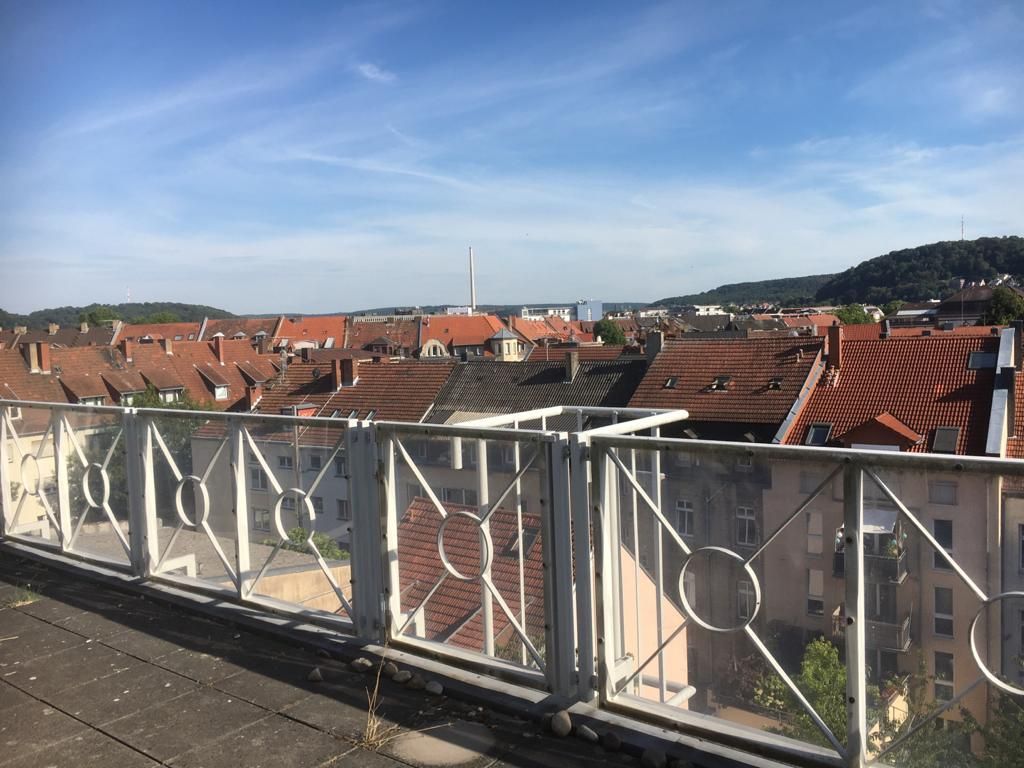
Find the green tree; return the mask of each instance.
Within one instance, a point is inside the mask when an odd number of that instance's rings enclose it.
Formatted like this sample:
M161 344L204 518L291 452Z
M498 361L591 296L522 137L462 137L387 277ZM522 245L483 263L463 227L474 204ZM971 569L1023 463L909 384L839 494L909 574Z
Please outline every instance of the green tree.
M999 692L994 697L986 725L981 725L967 712L963 713L968 726L980 732L984 739L984 746L977 764L982 768L1024 768L1024 705L1018 697Z
M1024 297L1015 291L1008 287L1000 285L994 289L990 305L981 321L981 325L1009 325L1013 320L1024 319Z
M888 316L898 312L901 307L907 302L898 299L887 302L880 307L884 315Z
M624 345L626 341L624 332L618 324L609 319L602 319L595 323L593 332L596 337L600 337L606 345Z
M322 532L314 532L312 536L313 541L324 560L339 560L346 558L347 552L340 547L338 543ZM300 526L296 526L288 531L288 541L282 543L282 548L299 552L308 552L307 540L308 534L305 529ZM273 540L265 540L264 545L273 546L278 542Z
M107 305L95 305L95 306L80 313L79 318L79 322L87 322L90 326L99 327L110 324L114 321L120 319L120 315L111 307Z
M153 324L176 323L180 321L179 316L173 312L167 311L160 311L147 316L146 315L135 318L133 322L139 324Z
M847 304L847 305L834 309L832 313L840 319L841 323L845 325L858 324L863 324L873 322L872 318L867 313L862 304Z

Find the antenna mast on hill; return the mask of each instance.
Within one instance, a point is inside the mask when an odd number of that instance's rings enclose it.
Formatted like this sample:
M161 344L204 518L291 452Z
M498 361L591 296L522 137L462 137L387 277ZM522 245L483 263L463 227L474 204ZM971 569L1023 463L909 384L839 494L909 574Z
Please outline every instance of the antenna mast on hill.
M961 218L961 240L963 241L965 238L965 220L963 216Z

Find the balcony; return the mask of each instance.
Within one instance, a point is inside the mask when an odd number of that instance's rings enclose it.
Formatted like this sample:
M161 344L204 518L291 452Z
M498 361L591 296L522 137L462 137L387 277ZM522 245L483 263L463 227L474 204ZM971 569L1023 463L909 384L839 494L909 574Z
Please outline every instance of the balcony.
M905 652L910 648L912 640L911 633L911 615L908 611L901 619L885 619L868 615L865 632L867 648L885 651ZM832 615L832 634L836 642L842 642L846 631L846 619L844 605L840 604L834 611Z
M784 764L860 768L871 751L844 746L866 738L854 716L845 722L822 722L778 657L769 629L796 613L803 617L821 576L818 562L794 556L790 533L804 546L807 500L796 480L804 467L823 468L852 488L886 470L922 475L957 472L960 478L1024 477L1022 462L661 438L660 428L686 419L685 412L553 408L441 425L0 401L0 556L44 562L47 595L70 592L76 609L41 628L35 645L7 640L18 632L1 632L0 655L56 650L76 625L104 648L118 632L99 618L153 630L128 653L191 651L172 672L241 700L272 691L288 700L318 681L290 678L283 688L263 680L275 672L249 634L271 633L288 648L321 648L328 695L363 699L365 684L326 663L366 655L372 663L386 659L443 684L453 701L513 712L531 721L562 707L597 733L614 729L635 753L650 745L694 762L747 764L769 758ZM852 694L869 706L861 685L876 650L910 649L910 616L892 624L866 617L863 645L840 610L832 615L834 637L843 643ZM865 582L906 578L906 554L892 558L866 557ZM715 519L704 547L677 533L679 499L689 499L698 526ZM568 414L605 423L603 427L570 433L518 426ZM765 675L791 691L798 711L779 712L755 693ZM704 467L735 464L755 460L766 476L735 486ZM290 472L277 457L315 449L322 458L318 472ZM424 701L403 699L394 706L408 729L417 727ZM841 517L856 526L865 512L856 493L844 493ZM298 703L267 700L267 711L287 710L281 733L295 730ZM98 657L82 656L73 670L102 681L107 671ZM821 735L813 740L785 727L804 712ZM104 589L119 590L138 617L119 615ZM457 456L474 444L477 461L439 463L427 457ZM177 614L150 617L143 604L175 603ZM44 693L57 708L74 695L60 685ZM195 747L181 743L156 758L171 761ZM985 549L986 542L957 542L957 554ZM183 723L182 710L166 705L166 723ZM682 481L664 469L684 464L693 471ZM798 627L792 642L808 645L806 627ZM729 695L728 706L711 707L719 693ZM331 468L344 456L344 479Z
M902 584L909 574L907 564L908 560L906 548L902 548L892 554L883 554L865 553L864 558L867 580L874 583L883 583ZM842 579L845 575L845 552L838 551L833 554L833 576Z

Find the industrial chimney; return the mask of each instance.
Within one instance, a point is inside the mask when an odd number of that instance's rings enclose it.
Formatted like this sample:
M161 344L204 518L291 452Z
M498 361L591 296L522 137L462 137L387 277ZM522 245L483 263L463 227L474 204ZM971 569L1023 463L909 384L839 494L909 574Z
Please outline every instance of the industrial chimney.
M475 315L476 307L475 273L474 270L474 255L472 245L469 248L469 267L470 289L470 313Z

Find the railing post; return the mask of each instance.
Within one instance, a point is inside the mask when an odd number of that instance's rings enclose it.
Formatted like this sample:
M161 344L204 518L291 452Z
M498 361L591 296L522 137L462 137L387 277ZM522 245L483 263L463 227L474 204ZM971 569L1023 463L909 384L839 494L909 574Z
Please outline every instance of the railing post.
M69 551L72 529L70 495L67 465L67 438L64 419L61 411L54 408L51 412L51 421L54 449L54 468L58 494L57 519L59 523L59 529L57 533L59 537L62 551Z
M346 451L348 455L349 487L352 522L350 562L352 590L353 625L357 636L372 642L386 641L389 634L384 617L385 601L393 604L399 600L398 584L385 584L382 572L383 559L394 557L397 561L397 523L389 525L383 538L381 524L381 496L377 489L381 487L390 512L390 496L396 492L386 481L387 472L379 471L374 425L367 422L359 423L350 421L346 434Z
M245 434L241 419L234 417L229 420L230 460L229 462L232 476L233 499L236 543L235 554L235 565L237 577L239 599L245 599L249 596L252 586L252 573L250 557L250 522L247 495L247 470Z
M576 601L576 625L578 656L577 698L583 701L592 701L596 695L594 630L595 626L594 581L595 575L591 515L591 489L596 500L599 486L590 486L590 469L589 446L575 433L569 436L569 463L571 487L571 503L575 573Z
M844 525L846 630L845 634L847 675L847 767L862 768L867 762L866 677L866 620L864 581L865 569L863 539L863 473L859 463L848 462L844 468Z
M485 555L483 541L481 541L481 565L483 572L480 585L481 599L484 648L484 653L489 656L495 656L494 631L494 603L490 590L484 585L484 579L491 580L491 563L485 560ZM487 448L487 440L475 440L476 450L477 497L478 509L482 515L489 507L490 503ZM490 527L489 518L480 525L481 530L489 533Z
M546 661L548 682L552 693L563 696L573 696L576 686L576 675L573 588L573 551L571 527L570 496L569 447L567 436L563 434L558 438L546 444L550 489L549 508L541 511L545 599Z
M9 406L0 406L0 539L6 535L7 515L12 513L10 493L11 488L8 468L9 456L7 423L9 411Z
M126 408L122 415L122 429L125 442L125 454L128 497L129 537L133 572L140 577L152 576L159 560L159 550L152 443L152 436L147 417L140 416L135 408Z

